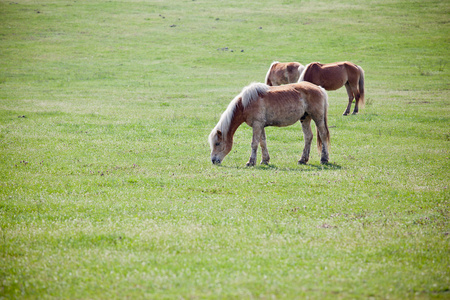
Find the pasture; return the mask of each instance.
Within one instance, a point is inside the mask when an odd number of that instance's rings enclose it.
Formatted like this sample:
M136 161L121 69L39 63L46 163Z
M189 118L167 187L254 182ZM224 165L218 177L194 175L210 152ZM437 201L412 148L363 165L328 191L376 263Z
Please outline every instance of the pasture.
M450 298L449 173L450 168L449 17L449 1L367 1L298 1L290 0L236 1L180 0L168 1L0 0L0 299L446 299ZM304 140L300 124L284 128L268 127L266 131L271 160L269 166L244 167L250 154L251 128L244 124L236 131L233 149L219 166L211 164L208 136L231 100L250 82L262 82L272 61L309 63L315 61L325 63L349 60L364 68L366 105L358 115L341 116L348 102L345 88L329 92L330 164L322 165L313 144L308 165L298 165Z

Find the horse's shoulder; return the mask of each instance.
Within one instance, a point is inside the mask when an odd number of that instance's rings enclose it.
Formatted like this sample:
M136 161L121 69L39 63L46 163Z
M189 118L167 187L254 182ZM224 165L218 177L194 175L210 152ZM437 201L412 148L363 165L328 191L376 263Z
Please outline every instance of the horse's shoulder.
M310 63L303 72L303 80L312 82L317 81L317 77L319 73L320 74L322 70L322 64L317 62L312 62L314 63Z
M307 68L307 71L310 73L317 73L321 71L324 67L325 65L318 62L313 62L312 64L311 62Z

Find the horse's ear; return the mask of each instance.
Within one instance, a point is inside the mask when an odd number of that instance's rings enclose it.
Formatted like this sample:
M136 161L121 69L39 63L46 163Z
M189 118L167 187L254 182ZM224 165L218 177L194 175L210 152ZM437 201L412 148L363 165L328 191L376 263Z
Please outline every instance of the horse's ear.
M220 139L222 139L222 132L219 130L217 130L217 137Z

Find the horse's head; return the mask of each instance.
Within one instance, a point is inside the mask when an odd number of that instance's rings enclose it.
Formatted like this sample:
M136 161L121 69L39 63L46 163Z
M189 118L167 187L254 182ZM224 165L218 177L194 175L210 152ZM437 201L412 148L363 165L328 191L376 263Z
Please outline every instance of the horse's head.
M231 151L232 145L226 141L225 137L220 130L214 128L209 137L209 141L211 150L211 162L214 164L220 164L223 160L226 155Z

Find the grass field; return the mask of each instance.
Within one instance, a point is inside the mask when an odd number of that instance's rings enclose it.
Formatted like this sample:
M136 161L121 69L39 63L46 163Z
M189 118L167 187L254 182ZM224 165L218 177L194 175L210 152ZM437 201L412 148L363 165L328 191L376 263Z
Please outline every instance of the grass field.
M232 1L182 0L166 1L65 1L0 0L0 299L450 299L450 179L449 21L450 9L449 1L365 1ZM366 105L359 115L342 117L347 100L345 89L329 92L330 164L322 166L314 147L308 166L296 165L304 143L300 125L266 129L271 165L245 168L250 152L251 128L244 125L236 131L234 148L220 166L211 165L207 137L230 101L249 83L262 80L273 60L307 62L351 61L365 68Z

